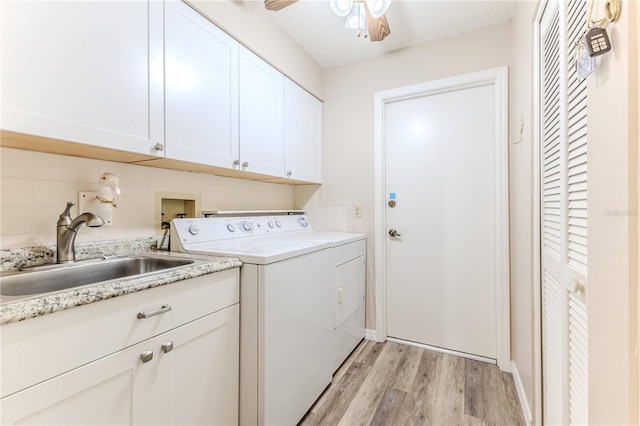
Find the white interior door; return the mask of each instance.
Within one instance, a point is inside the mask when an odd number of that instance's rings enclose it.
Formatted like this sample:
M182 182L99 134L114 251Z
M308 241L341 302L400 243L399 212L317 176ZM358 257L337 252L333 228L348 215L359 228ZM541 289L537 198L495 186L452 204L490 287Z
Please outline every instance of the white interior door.
M496 202L500 189L496 182L500 174L496 162L496 104L494 85L488 84L433 93L386 104L385 115L386 220L387 230L396 229L398 236L386 235L387 336L454 351L489 360L497 360L497 263L498 228Z
M578 78L574 62L576 42L582 35L587 17L587 3L581 0L559 1L554 0L541 5L544 9L539 22L539 117L540 135L539 170L541 194L541 260L543 399L544 424L588 424L588 320L586 300L587 254L587 82Z

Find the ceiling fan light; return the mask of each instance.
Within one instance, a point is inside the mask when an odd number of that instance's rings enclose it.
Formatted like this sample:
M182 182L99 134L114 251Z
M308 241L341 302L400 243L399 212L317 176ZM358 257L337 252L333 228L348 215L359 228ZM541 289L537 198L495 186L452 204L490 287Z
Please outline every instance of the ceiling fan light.
M352 9L353 4L355 0L329 0L330 6L333 12L338 16L342 17L347 16Z
M366 0L366 3L372 17L374 18L378 18L385 14L389 8L391 0Z
M345 28L350 29L366 29L366 19L364 5L361 3L356 3L348 15L345 22Z

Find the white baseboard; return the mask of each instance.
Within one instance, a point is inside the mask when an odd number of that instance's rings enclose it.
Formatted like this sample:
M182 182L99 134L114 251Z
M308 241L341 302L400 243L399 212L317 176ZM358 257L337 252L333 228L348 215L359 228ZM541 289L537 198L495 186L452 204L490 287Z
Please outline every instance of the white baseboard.
M376 334L376 330L366 329L365 330L365 339L375 341L377 341Z
M532 415L526 396L523 385L518 372L515 362L511 361L511 371L514 381L520 404L523 416L524 416L525 424L532 425Z

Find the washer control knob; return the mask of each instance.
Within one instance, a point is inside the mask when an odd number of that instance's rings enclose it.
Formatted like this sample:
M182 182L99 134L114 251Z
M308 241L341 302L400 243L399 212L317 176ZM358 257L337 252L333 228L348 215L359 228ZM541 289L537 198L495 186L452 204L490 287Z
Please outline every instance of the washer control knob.
M299 224L299 225L303 227L307 227L308 226L308 222L306 218L305 217L301 217L297 220Z
M274 228L275 224L274 221L268 221L268 227L270 228Z
M233 232L235 232L237 228L234 224L228 224L227 227L228 231Z
M197 226L193 224L188 227L188 232L192 235L197 235L199 232L199 228L195 227Z
M245 222L243 225L243 229L246 231L251 231L253 228L252 224L248 222Z
M275 221L276 227L281 228L282 226L281 222L278 220Z

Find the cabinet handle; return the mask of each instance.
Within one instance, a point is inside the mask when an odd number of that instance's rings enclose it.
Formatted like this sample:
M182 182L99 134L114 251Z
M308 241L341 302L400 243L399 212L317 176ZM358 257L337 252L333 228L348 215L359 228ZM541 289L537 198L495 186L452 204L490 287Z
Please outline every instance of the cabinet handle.
M154 150L159 151L163 151L164 149L164 145L159 143L156 143L153 147Z
M152 360L153 358L153 351L149 350L145 350L147 351L143 351L140 355L140 358L142 362L142 363L146 363Z
M238 166L240 165L240 161L241 160L238 159L234 160L233 164L234 166Z
M287 177L291 177L292 173L292 171L290 170L288 171L287 171L286 175Z
M161 348L164 353L167 353L172 351L174 347L174 343L171 341L167 342L166 342L161 345Z
M243 162L242 165L243 168L245 168L249 167L249 163L247 162Z
M171 311L172 307L167 304L161 306L161 308L155 311L149 312L147 313L143 311L141 311L137 314L137 318L140 319L145 319L161 314Z

